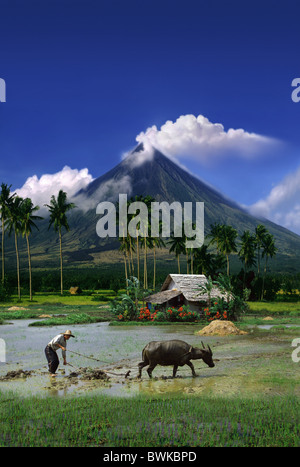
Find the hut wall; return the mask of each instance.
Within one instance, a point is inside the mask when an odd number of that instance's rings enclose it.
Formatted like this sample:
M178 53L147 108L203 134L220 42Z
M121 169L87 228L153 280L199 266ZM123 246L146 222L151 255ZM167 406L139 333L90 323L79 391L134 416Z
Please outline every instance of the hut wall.
M189 300L184 299L184 305L187 305L189 307L190 311L200 311L200 303L198 302L192 301L194 302L190 301L187 301Z

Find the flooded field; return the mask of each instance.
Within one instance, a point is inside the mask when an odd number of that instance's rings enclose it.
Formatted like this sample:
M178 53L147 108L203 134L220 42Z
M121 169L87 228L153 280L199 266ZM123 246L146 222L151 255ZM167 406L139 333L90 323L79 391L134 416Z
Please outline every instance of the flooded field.
M66 329L57 326L47 327L28 327L33 320L16 320L0 327L0 336L6 342L6 363L0 363L0 387L3 391L12 390L22 396L33 395L56 395L60 397L66 395L96 394L98 393L124 397L130 397L140 394L171 395L186 394L198 396L208 396L212 395L227 396L239 395L252 396L264 394L276 395L285 394L299 394L300 364L292 361L292 340L299 335L299 331L273 332L269 329L255 330L248 329L248 334L233 336L196 336L199 326L182 325L178 326L111 326L107 323L75 325L71 328L76 337L68 341L67 361L73 366L64 366L60 349L58 353L60 362L57 378L49 377L44 348L53 337ZM212 348L215 367L210 369L201 359L193 361L197 375L194 379L189 366L179 367L176 379L172 378L172 367L157 366L153 372L153 379L150 381L145 367L140 381L136 378L143 348L150 340L167 340L170 339L181 339L194 346L201 346L201 340ZM86 378L96 370L106 371L107 378ZM70 350L91 357L99 361L72 354ZM129 370L129 376L124 378Z

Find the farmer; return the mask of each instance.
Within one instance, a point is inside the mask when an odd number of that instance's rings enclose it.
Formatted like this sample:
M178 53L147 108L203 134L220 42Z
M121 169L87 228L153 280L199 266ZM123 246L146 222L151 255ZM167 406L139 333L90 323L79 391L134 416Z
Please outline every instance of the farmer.
M67 363L66 358L66 349L67 341L71 337L75 337L69 329L65 333L61 333L53 338L48 344L45 349L45 354L48 362L49 370L51 376L56 376L55 372L59 364L59 360L56 352L59 348L62 350L62 354L64 361L64 365L68 364Z

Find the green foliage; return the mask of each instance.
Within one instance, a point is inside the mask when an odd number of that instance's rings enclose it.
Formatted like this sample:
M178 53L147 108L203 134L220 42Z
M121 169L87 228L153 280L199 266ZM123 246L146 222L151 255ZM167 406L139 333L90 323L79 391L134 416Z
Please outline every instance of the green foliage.
M166 310L165 314L165 318L167 321L174 322L195 322L199 321L200 317L200 316L199 312L195 311L191 311L189 307L185 305L182 306L178 308L174 307L168 307Z
M223 296L215 298L212 300L209 299L209 303L208 307L204 309L205 316L208 321L211 321L215 319L227 319L233 321L237 320L241 313L245 312L247 308L246 297L249 293L248 289L244 289L242 298L238 294L234 293L235 287L231 277L224 275L220 275L215 282L209 278L209 280L206 287L203 287L203 292L209 293L209 298L214 287L217 287L222 292Z
M246 304L242 298L238 296L232 295L229 300L224 299L223 297L219 297L213 302L212 306L204 310L206 319L209 321L216 319L221 319L233 321L237 320L241 314L245 312L247 308Z
M116 299L112 300L111 305L111 312L116 315L120 321L129 321L136 320L139 315L139 301L144 299L145 296L149 294L149 291L144 289L140 287L140 282L136 277L132 276L131 278L127 280L126 294L120 294Z
M87 395L75 398L54 398L18 397L13 394L9 397L3 393L0 397L0 411L1 421L0 446L23 447L88 447L163 447L167 446L180 447L238 447L296 447L299 443L299 423L296 415L300 409L300 402L298 396L275 396L269 399L261 397L251 398L235 397L226 399L215 395L202 397L175 395L167 399L155 397L136 397L133 404L132 398L113 398Z
M117 316L120 321L131 321L137 319L137 305L136 301L131 298L128 294L121 294L115 299L111 301L110 306L110 310L113 314Z
M54 195L52 195L49 205L45 204L49 211L50 215L49 224L49 229L53 224L55 232L61 232L62 226L68 231L70 230L66 214L67 212L76 207L74 203L67 203L67 193L62 190L60 190L56 199Z
M8 283L7 279L5 278L3 283L1 280L0 285L0 302L5 302L9 300L11 296L12 291L11 288Z
M86 324L98 322L102 320L97 317L95 317L85 313L73 313L63 317L54 317L42 320L43 321L37 321L29 324L29 326L38 326L36 327L44 326L63 325Z
M166 320L165 313L161 311L159 311L156 313L155 320L157 322L164 322Z

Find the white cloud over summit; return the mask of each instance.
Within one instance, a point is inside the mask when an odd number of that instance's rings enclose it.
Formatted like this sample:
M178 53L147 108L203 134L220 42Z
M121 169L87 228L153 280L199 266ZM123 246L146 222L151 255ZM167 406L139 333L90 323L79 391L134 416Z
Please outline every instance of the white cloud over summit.
M67 192L68 198L71 199L81 189L86 187L93 179L87 168L81 169L82 170L74 169L66 166L60 171L53 174L45 174L38 178L36 174L28 178L22 188L16 190L16 193L20 196L24 198L28 197L31 198L34 204L39 206L41 212L46 211L44 204L49 204L52 195L58 196L57 195L60 189L62 189Z
M174 122L168 121L158 129L155 125L137 135L136 142L143 143L144 149L135 153L130 152L124 155L123 159L127 160L131 167L140 165L152 158L155 148L172 159L187 170L182 164L188 159L204 164L212 163L225 160L228 155L246 159L251 159L272 148L279 142L275 139L254 133L250 133L243 129L232 129L225 130L223 125L219 123L212 123L202 115L182 115ZM65 166L62 170L53 174L44 174L39 179L37 175L30 176L21 188L16 190L19 196L31 198L34 204L40 206L42 215L46 213L45 204L49 204L52 195L57 195L60 189L66 191L70 200L74 201L77 206L83 210L93 209L101 198L113 199L116 189L131 192L131 180L129 176L125 176L116 184L116 180L110 180L95 193L94 197L87 197L84 192L80 196L75 196L78 191L87 187L94 179L87 168L79 170ZM268 196L254 204L249 208L254 215L265 217L300 233L300 187L300 167L297 172L287 177L281 183L274 187Z
M136 138L137 142L147 144L148 148L151 145L168 156L177 159L183 159L187 158L196 160L202 163L222 158L228 152L238 157L249 158L259 154L264 151L277 142L275 139L254 133L250 133L242 129L229 129L225 131L224 126L219 123L212 123L207 118L202 115L181 115L175 122L167 121L159 130L155 125L140 133Z

